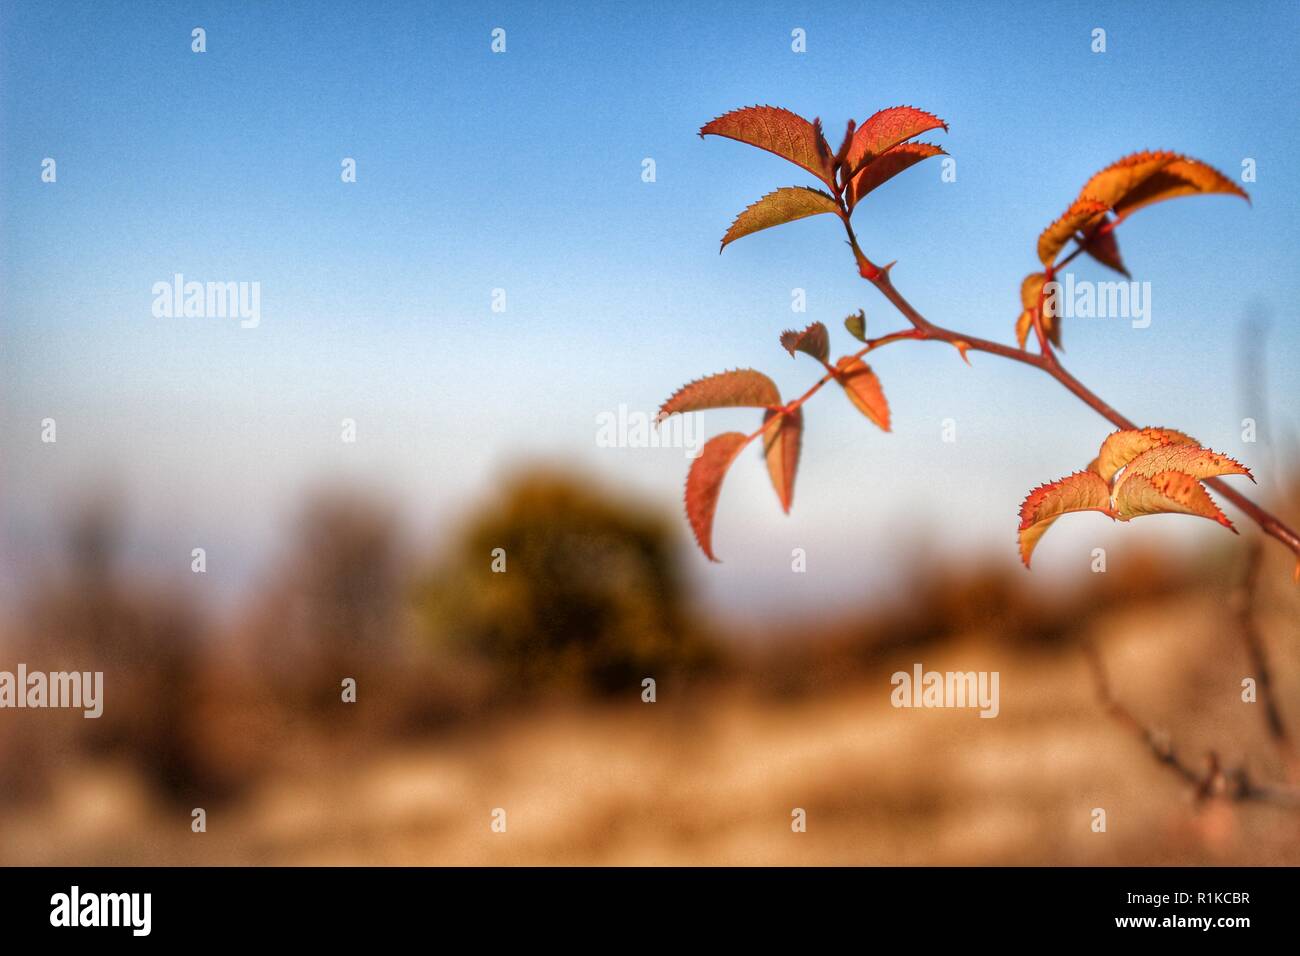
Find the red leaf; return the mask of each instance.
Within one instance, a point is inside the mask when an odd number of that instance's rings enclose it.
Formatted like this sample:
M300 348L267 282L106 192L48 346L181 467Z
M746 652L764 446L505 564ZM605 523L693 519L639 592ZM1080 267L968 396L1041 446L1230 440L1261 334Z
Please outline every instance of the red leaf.
M1114 270L1127 277L1131 276L1122 261L1114 228L1106 230L1107 223L1115 221L1107 218L1094 229L1091 237L1086 240L1084 247L1084 252L1098 262Z
M798 165L811 173L834 190L833 159L819 126L787 110L769 106L752 106L731 111L711 121L700 129L700 136L717 135L743 142L771 152Z
M729 467L748 442L748 437L739 432L729 432L714 437L706 443L699 457L693 461L688 474L685 491L685 507L688 519L700 548L711 561L718 561L712 550L712 526L722 483Z
M845 168L848 176L853 176L866 164L877 158L893 147L923 132L940 127L947 131L948 127L945 122L932 114L909 106L900 106L881 110L862 123L855 132L845 163Z
M1023 502L1020 511L1019 536L1021 558L1026 567L1030 566L1031 555L1038 541L1055 520L1063 514L1088 510L1098 511L1114 518L1110 505L1110 486L1094 471L1082 471L1034 489Z
M766 411L764 419L764 451L769 474L784 511L788 514L792 503L794 484L800 453L803 422L801 408L787 414L772 410Z
M850 212L863 197L899 173L924 159L943 154L944 150L929 143L904 143L893 147L863 167L849 182L846 192L847 204Z

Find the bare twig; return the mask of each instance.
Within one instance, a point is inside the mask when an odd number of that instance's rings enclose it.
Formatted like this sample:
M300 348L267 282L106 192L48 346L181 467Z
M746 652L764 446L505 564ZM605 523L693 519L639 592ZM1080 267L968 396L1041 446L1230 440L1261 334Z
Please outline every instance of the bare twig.
M1175 773L1189 786L1198 801L1215 798L1238 802L1261 802L1289 808L1300 808L1300 789L1284 785L1255 783L1243 766L1225 769L1215 751L1207 751L1204 770L1199 770L1179 756L1166 734L1144 724L1113 694L1100 653L1092 641L1084 641L1083 646L1100 700L1109 714L1143 741L1157 761Z
M1265 725L1271 739L1286 765L1289 777L1294 781L1300 768L1295 748L1278 706L1273 683L1272 670L1265 645L1257 622L1256 609L1259 573L1262 562L1262 549L1257 541L1248 547L1241 581L1234 595L1234 608L1237 619L1237 629L1249 656L1254 673Z

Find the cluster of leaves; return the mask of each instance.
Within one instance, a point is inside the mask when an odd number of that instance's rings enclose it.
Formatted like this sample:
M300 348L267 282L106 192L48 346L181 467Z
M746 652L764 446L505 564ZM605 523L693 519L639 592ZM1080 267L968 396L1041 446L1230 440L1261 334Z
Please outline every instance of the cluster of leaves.
M810 121L786 110L763 105L731 111L703 126L699 135L719 135L767 150L805 169L828 188L784 187L767 194L740 213L722 238L721 249L741 236L825 212L849 218L863 197L907 168L944 151L936 145L910 141L925 131L948 127L939 117L907 105L881 110L859 126L850 120L839 150L832 152L818 120ZM751 369L739 369L699 379L678 390L660 409L659 420L672 414L727 407L755 407L764 409L763 425L754 433L729 432L711 438L691 467L685 488L686 514L701 550L713 561L712 526L722 482L730 466L746 445L761 435L768 471L782 507L788 514L791 504L803 433L802 399L783 404L776 386L766 375ZM890 410L878 377L859 354L842 356L831 366L829 336L825 325L817 321L801 332L786 331L780 341L791 355L801 351L819 362L827 373L818 386L834 379L856 408L883 430L890 430ZM854 337L865 342L865 316L861 311L845 319L845 326Z
M1188 514L1207 518L1236 531L1201 483L1203 479L1228 475L1251 475L1249 470L1231 458L1200 446L1195 440L1177 430L1158 428L1118 430L1105 439L1096 458L1082 471L1034 489L1024 500L1020 512L1019 537L1021 559L1028 568L1033 550L1047 529L1063 514L1082 511L1097 511L1115 520L1128 521L1136 517L1164 513Z
M723 478L744 447L760 435L769 474L784 511L790 510L803 433L803 404L826 383L836 381L857 408L884 430L889 431L889 410L879 380L862 357L877 346L906 338L936 338L954 345L965 360L970 348L983 348L1055 369L1051 346L1060 344L1060 323L1049 293L1055 274L1081 253L1128 277L1114 232L1132 213L1151 204L1186 195L1217 193L1249 196L1211 166L1172 152L1139 152L1115 162L1090 178L1069 208L1039 236L1037 252L1044 270L1028 275L1021 285L1022 311L1015 327L1019 351L964 337L929 323L908 307L914 329L867 341L863 312L847 317L845 326L865 347L830 364L828 330L818 321L801 332L785 331L780 342L792 355L799 350L817 360L827 373L800 398L784 404L772 379L752 369L728 371L689 383L665 402L658 417L722 407L753 407L765 410L761 428L750 434L729 431L710 440L689 470L685 491L685 511L700 548L713 561L712 527ZM782 187L754 202L737 216L722 238L722 249L739 237L826 212L841 218L863 277L888 287L888 268L876 268L859 249L850 220L863 197L910 166L945 151L914 137L948 125L935 115L907 105L881 110L858 126L851 119L839 149L832 152L819 123L771 106L752 106L727 113L706 124L699 133L733 139L772 152L809 172L826 188ZM1167 429L1121 430L1107 439L1097 460L1087 470L1035 490L1021 508L1021 555L1027 567L1034 545L1055 518L1070 511L1097 510L1119 520L1162 511L1200 515L1232 527L1200 483L1201 478L1249 472L1232 460L1202 448L1183 434ZM1031 330L1037 331L1042 357L1028 355L1026 345ZM1062 259L1062 252L1073 239L1077 246Z
M693 462L687 477L685 496L686 513L699 546L710 559L717 561L712 548L712 526L723 479L740 452L759 435L763 435L763 452L771 480L784 512L790 511L803 434L802 398L783 405L776 384L765 374L751 369L736 369L696 380L679 389L660 408L658 421L673 414L720 408L741 407L763 408L764 415L761 427L751 434L730 431L711 438ZM801 332L787 331L781 337L781 343L793 357L796 351L812 356L827 370L823 381L835 380L855 407L884 431L890 430L890 410L877 374L858 356L843 356L832 366L829 362L829 333L824 325L817 321ZM850 327L863 320L860 313L845 320Z
M1080 251L1107 267L1129 278L1114 232L1135 211L1155 203L1183 196L1216 193L1237 195L1249 202L1247 193L1221 173L1205 163L1169 151L1145 151L1126 156L1092 176L1066 211L1040 234L1036 252L1045 270L1027 275L1021 285L1022 310L1014 328L1018 344L1023 350L1036 321L1052 344L1061 346L1060 316L1056 315L1045 288L1060 268ZM1077 242L1075 252L1059 263L1058 259L1070 240Z
M885 182L920 161L945 152L939 147L928 143L908 142L921 133L938 128L948 129L946 122L927 112L908 106L892 107L878 112L858 126L850 119L840 149L832 153L817 118L811 122L787 110L769 106L754 106L731 111L703 126L699 135L716 135L740 141L774 153L808 171L831 191L805 187L783 187L762 197L738 215L720 242L722 249L736 239L767 228L822 213L850 216L861 199Z

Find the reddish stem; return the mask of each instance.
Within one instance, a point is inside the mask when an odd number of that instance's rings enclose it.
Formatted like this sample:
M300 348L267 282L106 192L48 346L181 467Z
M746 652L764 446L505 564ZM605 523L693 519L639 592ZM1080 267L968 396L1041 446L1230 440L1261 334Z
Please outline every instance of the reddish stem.
M1042 351L1038 354L950 330L932 323L914 308L893 285L889 274L890 266L880 267L871 262L861 250L852 227L848 210L841 199L839 212L862 276L870 281L913 326L908 335L899 333L876 340L878 344L910 338L939 340L952 344L963 343L970 349L996 355L1038 368L1050 375L1097 413L1121 429L1134 429L1138 426L1096 395L1063 367L1048 344L1039 319L1034 320ZM1218 478L1210 478L1205 482L1256 523L1265 533L1278 540L1295 554L1300 557L1300 535L1278 518ZM828 374L790 408L796 408L825 384L832 376ZM1056 268L1069 262L1083 250L1081 246L1067 256ZM859 355L877 346L870 344Z

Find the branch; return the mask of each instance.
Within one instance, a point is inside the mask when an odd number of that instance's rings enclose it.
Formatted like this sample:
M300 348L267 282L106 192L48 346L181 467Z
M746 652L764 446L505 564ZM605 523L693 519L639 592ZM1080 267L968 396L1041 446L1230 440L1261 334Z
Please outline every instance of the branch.
M1193 789L1193 794L1198 801L1216 797L1235 802L1262 802L1288 808L1300 809L1300 790L1283 785L1255 783L1243 766L1225 769L1214 751L1207 751L1204 771L1199 771L1177 754L1167 735L1141 723L1136 716L1113 695L1099 651L1091 641L1084 641L1083 648L1091 669L1098 696L1110 715L1144 742L1158 763L1169 768Z
M839 212L861 275L873 284L913 326L917 339L932 339L955 344L960 342L972 350L990 353L1040 369L1050 375L1097 413L1120 429L1135 429L1137 425L1101 399L1064 368L1042 335L1041 322L1034 323L1044 348L1038 354L954 331L932 323L917 311L892 284L889 273L892 264L880 268L871 262L861 250L851 224L849 213L841 198ZM1206 483L1256 523L1265 533L1279 541L1300 559L1300 535L1277 517L1218 478L1209 478ZM1076 249L1062 264L1081 251ZM1300 576L1300 563L1296 573Z
M1264 723L1269 735L1285 764L1289 777L1294 781L1300 774L1300 766L1294 746L1282 717L1273 692L1272 670L1255 614L1260 566L1262 562L1262 550L1256 541L1249 547L1241 580L1233 600L1237 617L1238 631L1248 653L1257 682L1258 698L1263 706Z

